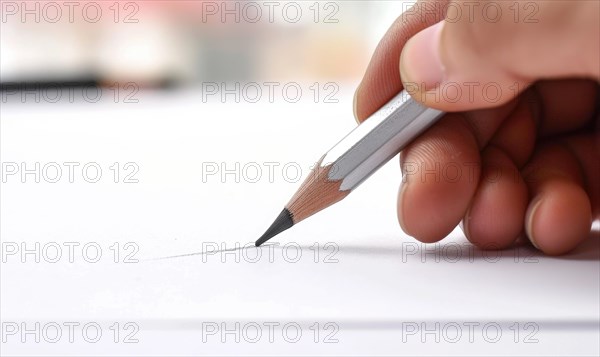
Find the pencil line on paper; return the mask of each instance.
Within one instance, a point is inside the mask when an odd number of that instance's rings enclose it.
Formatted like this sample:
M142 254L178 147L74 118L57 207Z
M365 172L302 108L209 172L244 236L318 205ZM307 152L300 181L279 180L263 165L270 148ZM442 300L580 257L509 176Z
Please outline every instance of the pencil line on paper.
M176 255L161 257L145 259L142 261L152 261L170 259L186 257L195 256L201 256L209 254L215 254L225 252L229 252L238 251L246 249L255 249L258 247L252 246L245 247L239 247L223 249L206 251L197 252L184 254ZM273 244L265 244L265 246L279 245L275 243Z

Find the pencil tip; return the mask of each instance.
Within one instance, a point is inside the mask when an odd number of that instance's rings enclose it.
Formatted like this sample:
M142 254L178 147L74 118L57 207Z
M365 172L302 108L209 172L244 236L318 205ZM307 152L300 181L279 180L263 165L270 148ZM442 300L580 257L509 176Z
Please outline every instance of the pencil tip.
M272 224L262 236L255 242L255 246L258 247L276 235L288 229L294 225L291 212L285 207L282 211Z

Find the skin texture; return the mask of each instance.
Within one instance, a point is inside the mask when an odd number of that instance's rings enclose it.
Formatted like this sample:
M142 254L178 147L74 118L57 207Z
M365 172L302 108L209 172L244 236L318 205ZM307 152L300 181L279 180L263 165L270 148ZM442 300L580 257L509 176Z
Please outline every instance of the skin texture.
M600 104L600 1L525 1L521 2L453 1L418 1L395 21L378 46L355 95L354 110L357 121L362 122L404 87L417 101L449 113L407 147L400 156L404 179L398 196L398 219L403 231L423 242L435 242L441 240L460 224L467 238L482 249L501 249L511 246L519 237L527 237L535 247L550 255L564 254L592 235L592 220L600 218Z

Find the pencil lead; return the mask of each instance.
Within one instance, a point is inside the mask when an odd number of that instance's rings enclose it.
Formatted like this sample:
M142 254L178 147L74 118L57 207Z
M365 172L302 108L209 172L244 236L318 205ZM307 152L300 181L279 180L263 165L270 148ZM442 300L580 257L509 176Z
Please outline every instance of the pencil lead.
M294 225L292 215L288 209L284 208L282 211L272 224L262 236L255 242L255 246L258 247L276 235L288 229Z

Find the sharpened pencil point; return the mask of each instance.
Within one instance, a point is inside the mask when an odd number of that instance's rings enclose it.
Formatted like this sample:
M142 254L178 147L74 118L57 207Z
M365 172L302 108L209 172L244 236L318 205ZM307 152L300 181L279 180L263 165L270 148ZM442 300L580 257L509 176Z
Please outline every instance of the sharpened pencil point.
M291 213L286 207L283 210L263 235L255 242L255 246L258 247L276 235L288 229L294 225Z

